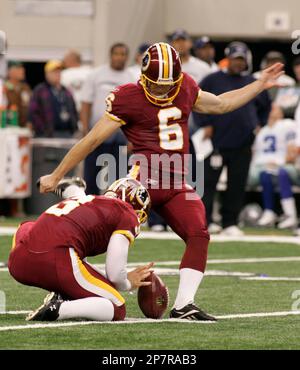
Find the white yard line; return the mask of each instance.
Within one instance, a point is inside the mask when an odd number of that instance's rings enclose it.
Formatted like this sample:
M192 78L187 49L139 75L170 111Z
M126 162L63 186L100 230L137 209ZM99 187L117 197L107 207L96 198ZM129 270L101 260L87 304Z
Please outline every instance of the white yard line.
M284 243L300 245L300 237L290 236L266 235L247 235L240 237L234 237L219 235L211 235L211 241L214 242L263 242ZM181 240L174 232L162 232L160 233L148 231L143 231L145 232L141 232L138 238L141 239L167 240Z
M244 272L232 271L212 270L206 270L205 275L206 276L225 276L244 277L248 277L255 276L255 273ZM154 272L159 275L162 276L175 276L179 275L179 269L177 268L154 268ZM0 272L7 271L7 269L0 269ZM93 265L98 268L100 267L97 265Z
M295 236L289 236L263 235L265 236L259 235L247 235L240 237L233 237L218 235L212 235L210 239L214 242L248 242L259 243L263 242L282 243L293 244L300 245L300 238Z
M19 311L5 311L7 312L0 311L0 315L25 315L31 312L32 311L25 310L21 310Z
M251 258L230 259L216 259L208 260L208 264L240 264L247 263L245 264L251 263L255 263L282 262L298 262L300 261L300 257L298 256L292 256L290 257L271 257Z
M282 262L300 262L300 256L292 256L288 257L282 256L284 257L266 257L250 258L228 259L208 259L207 263L210 264L232 264L255 263ZM157 260L156 265L161 266L178 266L180 263L180 261L158 261ZM135 262L133 263L128 263L127 266L130 267L135 267L141 264L141 265L149 263L150 262ZM99 265L100 269L104 267L104 265Z
M229 242L233 241L240 242L265 242L282 243L295 244L300 245L300 237L287 236L267 235L263 236L259 235L247 235L240 237L233 237L218 235L211 235L211 241L216 242ZM142 231L138 238L141 239L166 240L181 240L174 232L160 232ZM0 235L13 235L16 231L18 227L0 227Z
M7 227L0 227L0 236L7 236L14 235L15 231L16 233L17 227L9 227L5 226Z
M237 314L229 315L217 316L217 318L221 320L224 319L231 319L248 318L252 318L257 317L255 318L272 317L280 317L294 315L300 315L300 311L284 311L280 312L273 312L259 313L255 313Z
M267 257L251 258L229 259L214 259L208 260L207 264L243 264L260 263L283 262L300 262L300 256L292 256L290 257ZM158 266L171 266L178 267L181 261L157 261L156 264ZM136 267L140 265L146 265L150 261L146 261L142 262L132 262L127 264L128 267ZM105 269L105 264L95 264L96 267L103 270ZM6 272L8 271L7 267L3 267L2 268L0 264L0 272Z
M241 280L258 281L300 281L300 278L298 277L277 277L259 276L252 276L250 277L240 277Z
M17 325L9 326L0 326L0 331L26 330L33 329L43 329L50 328L69 327L75 326L94 325L119 325L138 324L161 323L168 323L193 324L209 324L214 322L195 321L176 319L161 319L159 320L151 319L133 318L129 318L124 321L109 322L89 321L63 322L65 323L54 322L56 323L38 324ZM285 311L281 312L272 312L258 313L236 314L229 315L215 316L220 320L232 319L253 318L276 317L281 317L293 315L300 315L300 311Z

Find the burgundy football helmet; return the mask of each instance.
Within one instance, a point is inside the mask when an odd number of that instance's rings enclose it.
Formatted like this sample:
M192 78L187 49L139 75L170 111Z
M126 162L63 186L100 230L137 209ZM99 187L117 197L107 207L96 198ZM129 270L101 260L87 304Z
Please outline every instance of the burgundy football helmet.
M179 92L183 76L181 69L181 63L179 55L173 47L166 43L160 42L152 45L148 48L143 57L141 72L141 84L148 100L153 104L161 106L167 105L174 100ZM156 93L155 90L163 92L161 93Z
M115 181L106 191L104 195L108 197L118 198L128 203L132 206L138 217L141 224L147 220L149 213L151 205L150 196L146 188L138 181L134 179L130 178L122 178Z

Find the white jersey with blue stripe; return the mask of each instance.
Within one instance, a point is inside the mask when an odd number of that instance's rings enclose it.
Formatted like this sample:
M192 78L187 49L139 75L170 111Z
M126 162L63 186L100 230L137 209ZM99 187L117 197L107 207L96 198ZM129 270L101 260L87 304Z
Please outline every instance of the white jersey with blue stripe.
M278 121L273 125L267 125L262 128L259 132L256 138L254 145L254 150L253 165L263 165L271 163L276 164L280 166L285 164L286 160L288 145L295 142L297 129L295 121L290 119L283 119Z

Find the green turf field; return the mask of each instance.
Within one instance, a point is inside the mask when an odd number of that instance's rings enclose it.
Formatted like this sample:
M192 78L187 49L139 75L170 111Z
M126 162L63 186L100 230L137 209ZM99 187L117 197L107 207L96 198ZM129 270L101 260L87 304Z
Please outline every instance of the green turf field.
M64 327L1 331L5 327L37 324L24 322L24 315L16 315L0 314L0 321L0 349L300 349L300 316L219 319L218 323L177 323L167 322L124 324L95 324L86 326L78 325L70 327ZM220 316L226 315L290 311L293 303L292 293L300 288L300 281L248 281L236 276L207 276L198 293L196 303L202 308L212 314ZM282 257L299 257L300 246L289 244L232 242L230 243L211 243L209 253L209 261L234 259ZM237 263L209 263L207 270L247 273L272 277L300 277L300 261L279 261L273 262L265 262L245 263L241 260ZM183 244L179 241L137 240L130 253L129 262L137 262L155 261L158 268L160 262L171 261L179 261L183 251ZM18 284L10 277L8 271L0 271L0 289L6 293L7 311L28 310L35 308L40 304L46 292ZM131 318L143 318L136 302L136 294L124 293L127 303L127 316ZM6 260L11 245L11 237L0 236L0 261ZM173 303L178 282L178 276L161 276L169 288L171 301ZM103 258L90 259L90 262L103 263ZM172 266L160 266L176 269L176 264Z

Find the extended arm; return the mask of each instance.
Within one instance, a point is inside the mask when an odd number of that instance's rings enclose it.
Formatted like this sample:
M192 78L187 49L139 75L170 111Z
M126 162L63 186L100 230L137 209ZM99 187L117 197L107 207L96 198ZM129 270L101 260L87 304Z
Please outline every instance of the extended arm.
M240 89L227 92L218 96L207 92L202 91L193 108L193 110L199 113L212 114L224 114L236 110L249 102L262 92L265 90L278 85L276 81L284 72L282 63L277 63L272 66L264 70L260 79Z
M96 148L104 141L113 134L116 130L120 128L121 123L110 118L111 117L105 113L102 117L88 134L75 145L71 148L57 168L54 170L52 174L41 177L40 182L40 191L44 193L53 191L61 178L83 160L91 152Z

